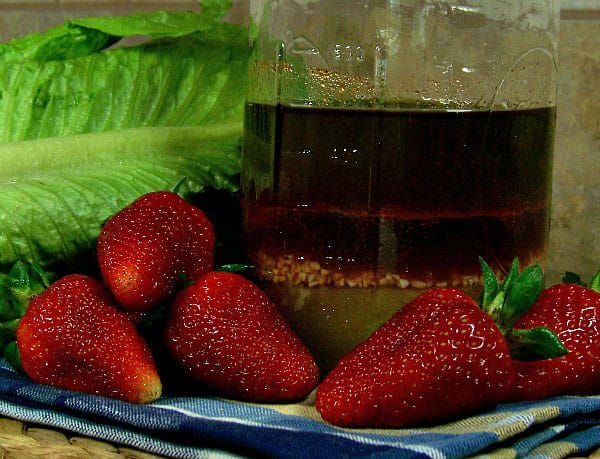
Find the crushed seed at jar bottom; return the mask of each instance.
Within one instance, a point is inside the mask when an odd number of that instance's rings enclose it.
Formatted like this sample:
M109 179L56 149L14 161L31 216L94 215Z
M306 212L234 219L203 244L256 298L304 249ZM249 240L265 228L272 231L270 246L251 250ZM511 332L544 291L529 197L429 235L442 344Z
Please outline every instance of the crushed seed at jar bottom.
M262 251L253 260L255 272L261 279L259 284L315 357L323 373L332 369L342 357L367 338L392 315L427 289L434 286L459 288L473 299L479 298L482 290L481 279L475 275L450 277L448 282L436 282L414 278L396 273L380 273L375 270L349 273L325 267L314 259L305 258L292 254L281 256L271 256ZM522 259L523 266L540 261L540 256L530 256Z
M429 280L412 278L408 276L390 272L384 273L372 271L364 271L357 273L347 273L322 267L319 262L290 255L275 258L262 253L258 257L256 264L256 273L261 280L276 283L290 283L311 288L324 286L335 287L367 288L380 287L387 287L425 289L436 287L467 287L478 286L482 284L482 277L474 275L458 275L447 281L436 282Z

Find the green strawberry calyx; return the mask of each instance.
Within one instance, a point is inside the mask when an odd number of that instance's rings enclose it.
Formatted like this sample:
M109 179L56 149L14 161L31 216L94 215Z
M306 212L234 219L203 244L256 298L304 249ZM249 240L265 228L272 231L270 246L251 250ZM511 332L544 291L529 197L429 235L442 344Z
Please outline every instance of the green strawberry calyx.
M600 269L592 278L589 285L582 281L581 276L575 273L568 271L565 273L562 279L562 283L567 283L574 284L589 288L595 291L600 293Z
M226 272L236 273L242 275L248 275L255 266L244 263L227 263L229 264L224 264L219 267L215 269L215 271Z
M10 362L16 369L20 369L20 360L15 340L17 327L31 300L45 290L51 283L50 276L38 265L31 262L17 261L7 273L0 273L0 355Z
M600 269L593 277L588 287L597 292L600 292Z
M531 265L521 272L519 266L519 259L515 258L507 275L501 284L492 268L480 257L480 264L482 269L484 290L480 302L482 309L494 319L499 329L505 336L511 350L512 357L517 360L538 360L559 357L569 352L553 330L546 326L542 326L530 329L514 329L514 325L521 316L530 309L537 299L544 286L544 275L541 266L537 264Z

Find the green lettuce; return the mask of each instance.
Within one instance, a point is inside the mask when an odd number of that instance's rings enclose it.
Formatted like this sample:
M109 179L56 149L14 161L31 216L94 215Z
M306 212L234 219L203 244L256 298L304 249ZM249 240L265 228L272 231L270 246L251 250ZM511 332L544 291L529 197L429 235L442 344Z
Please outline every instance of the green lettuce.
M82 57L103 50L124 37L140 35L156 38L175 37L182 37L199 31L224 38L226 34L238 34L240 29L230 25L220 23L220 19L231 7L231 0L203 0L203 11L201 15L191 12L146 12L124 16L104 16L73 19L60 26L52 28L44 33L33 33L4 44L0 43L0 62L20 62L29 61L44 62Z
M42 34L34 34L0 45L0 270L5 270L18 260L31 260L43 267L78 263L92 254L102 225L110 216L140 195L153 190L177 188L184 197L195 195L209 189L236 191L238 184L244 98L249 54L247 31L244 27L223 22L221 18L231 5L229 1L205 0L201 12L152 12L126 16L76 19ZM147 43L128 47L110 47L121 38L135 35L147 35Z

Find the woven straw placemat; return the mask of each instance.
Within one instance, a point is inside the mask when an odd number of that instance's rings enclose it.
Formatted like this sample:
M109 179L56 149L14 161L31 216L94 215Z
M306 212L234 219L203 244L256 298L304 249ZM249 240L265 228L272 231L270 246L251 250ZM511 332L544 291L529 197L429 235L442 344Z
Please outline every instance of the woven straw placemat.
M67 432L55 430L46 427L24 423L20 421L0 416L0 459L37 459L41 458L50 459L115 459L119 458L142 459L156 459L158 456L133 449L89 438L74 435Z

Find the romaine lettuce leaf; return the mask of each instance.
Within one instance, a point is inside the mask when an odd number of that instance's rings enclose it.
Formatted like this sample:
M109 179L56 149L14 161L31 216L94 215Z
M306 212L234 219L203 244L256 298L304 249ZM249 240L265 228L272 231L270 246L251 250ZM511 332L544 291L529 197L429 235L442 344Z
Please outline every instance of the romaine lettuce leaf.
M96 239L102 225L109 217L143 193L159 189L172 189L183 179L179 192L183 195L192 192L202 192L205 188L235 190L237 183L233 180L239 169L239 124L206 127L188 127L141 128L0 144L0 156L6 165L0 171L0 265L5 268L16 260L34 260L45 266L59 262L79 261L80 257L93 256Z
M203 14L199 15L195 13L186 11L178 12L170 12L162 11L131 14L125 17L119 16L105 16L91 17L71 20L69 24L95 30L112 36L123 37L138 35L143 35L156 38L165 37L179 37L199 31L215 32L215 23L231 8L231 1L213 0L205 0L202 2L203 8Z
M27 60L41 62L71 59L85 56L104 49L124 37L142 35L155 38L180 37L200 31L214 33L218 30L221 34L230 32L226 25L218 22L231 6L231 0L203 0L202 5L203 9L202 14L191 12L169 12L165 11L145 12L123 16L104 16L72 19L64 24L50 29L44 33L32 33L23 37L14 39L7 43L0 43L0 62L22 62Z
M213 124L241 120L248 54L246 37L242 28L231 25L228 39L218 39L199 33L173 40L160 40L134 47L113 49L78 58L45 62L0 62L0 142L5 142L147 126L179 126Z
M249 56L247 30L240 26L221 22L220 17L231 4L228 0L205 0L202 13L146 13L123 17L72 21L66 25L62 39L56 30L24 40L20 59L13 42L11 52L0 53L0 271L20 259L32 260L44 267L58 263L67 263L90 254L103 223L108 217L143 193L160 189L170 189L183 180L182 194L197 193L209 188L233 190L237 188L246 75ZM138 34L163 37L138 46L105 49L95 33L81 33L79 49L49 45L53 40L57 43L70 34L69 28L96 32L108 36ZM190 34L177 37L179 27ZM36 42L44 44L34 52Z
M23 62L28 60L42 62L75 58L88 55L105 48L117 41L118 37L112 37L108 34L101 31L68 23L51 29L44 34L36 33L30 34L5 44L0 44L0 62Z

